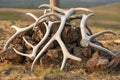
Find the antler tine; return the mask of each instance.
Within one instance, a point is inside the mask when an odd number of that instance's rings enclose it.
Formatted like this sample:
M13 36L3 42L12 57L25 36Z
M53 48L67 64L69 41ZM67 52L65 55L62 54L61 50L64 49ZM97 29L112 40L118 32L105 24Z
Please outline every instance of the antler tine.
M94 48L98 48L96 49L101 50L106 52L113 56L116 56L114 53L107 49L97 45L90 42L89 45L90 46Z
M61 18L63 16L57 13L49 13L47 14L46 14L42 16L39 18L38 19L36 22L36 25L35 23L34 28L37 24L38 26L39 21L44 18L50 16L58 16L56 17Z
M86 36L86 29L85 31L86 27L90 28L87 26L86 25L88 18L92 16L93 15L95 14L93 13L91 13L87 15L84 14L81 21L80 26L82 38L83 40Z
M84 14L79 14L81 15L76 15L72 16L67 20L70 21L77 19L82 19L82 18ZM85 25L87 29L91 35L93 34L90 26L87 25L87 22Z
M35 23L31 24L30 26L23 28L19 28L15 26L10 26L16 30L16 33L11 36L6 43L3 49L4 52L7 48L8 48L10 44L13 40L13 39L17 38L15 37L17 36L21 33L29 30L32 29Z
M34 48L34 46L28 42L25 38L24 36L23 39L27 45L31 46L30 47Z
M45 9L44 12L45 15L49 10L50 13L50 9Z
M94 13L92 12L95 12L87 8L83 8L81 7L79 8L72 8L76 11L75 12L79 11L83 10L81 11L86 11Z
M81 58L76 57L71 55L68 51L61 38L61 34L65 25L65 23L67 19L68 18L69 18L73 11L73 9L70 9L69 12L68 10L64 16L61 16L61 22L60 26L57 31L54 35L42 49L38 54L34 60L31 67L31 72L33 69L34 65L39 58L40 56L41 58L41 56L46 49L52 42L56 40L60 45L60 47L61 47L63 52L63 56L64 56L62 64L61 69L62 70L65 64L67 59L69 58L74 60L81 61Z
M33 27L37 24L35 23L31 24L30 26L23 28L19 28L15 26L10 26L16 30L16 33L11 36L6 43L3 49L4 52L8 47L12 41L12 40L16 38L16 36L17 36L21 33L29 30L33 28L35 28ZM49 13L47 14L46 14L40 17L39 20L39 21L43 22L41 21L45 19L43 18L51 15L57 15L59 17L61 16L59 15L56 13L57 14L53 13Z
M62 64L60 70L64 70L63 69L68 58L78 61L81 61L81 58L76 57L70 54L67 49L65 45L60 37L57 37L56 39L60 46L63 52L63 59Z
M17 54L28 57L32 59L34 59L34 57L31 57L31 54L27 54L20 52L14 48L13 49Z
M54 23L58 23L58 21L53 22L49 21L48 24L48 26L44 21L45 28L46 26L46 31L45 35L39 43L35 46L34 46L31 44L23 37L23 39L26 43L27 44L33 48L33 50L31 54L25 54L18 51L14 48L14 50L17 54L28 57L32 59L34 59L37 53L38 48L45 42L50 32L50 30L52 26ZM60 22L60 21L59 20L59 22Z
M112 34L116 36L117 36L117 34L110 30L104 30L106 31L102 31L98 33L94 34L90 36L90 40L95 38L103 34L108 33Z
M31 67L31 71L32 71L34 66L36 62L40 57L47 48L54 40L54 38L50 39L50 40L42 49L38 54L34 60Z
M38 19L34 14L30 13L26 13L26 15L28 15L32 17L34 19L35 19L36 22Z
M64 14L66 13L66 10L62 9L52 5L44 4L39 6L38 7L38 8L47 7L52 8L57 11Z
M71 17L67 20L71 21L77 19L82 19L83 14L79 14L81 15L77 15L69 16Z

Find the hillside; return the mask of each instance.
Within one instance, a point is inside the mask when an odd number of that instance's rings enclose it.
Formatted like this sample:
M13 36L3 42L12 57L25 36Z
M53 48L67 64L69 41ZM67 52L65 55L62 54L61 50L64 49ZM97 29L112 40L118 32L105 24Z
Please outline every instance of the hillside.
M58 64L56 66L54 63L55 61L48 66L37 65L35 66L35 70L31 75L30 71L31 61L28 60L30 59L26 59L26 62L29 61L27 64L23 63L24 64L12 64L12 63L7 61L3 62L2 59L4 59L0 56L0 80L120 80L120 71L111 71L113 70L107 71L96 71L92 73L91 73L87 70L83 68L80 67L82 66L77 66L77 64L81 64L81 63L74 62L74 65L73 63L67 64L65 70L60 72ZM34 22L34 18L33 20L30 16L25 15L25 13L29 12L33 13L37 16L40 17L41 14L43 14L43 10L35 9L26 9L8 8L0 8L0 50L1 52L6 41L9 37L15 33L15 30L9 27L12 25L15 25L19 27L24 27ZM91 9L95 12L95 16L92 17L88 20L89 24L94 32L98 32L104 30L108 30L108 29L112 30L117 33L118 33L120 40L120 2L118 3L116 3L103 6L96 7L92 7L89 9ZM115 44L106 41L107 40L109 39L110 40L114 38L108 35L107 37L102 36L102 39L105 40L107 44L107 48L108 47L113 50L114 49L120 49L120 45L118 44L113 45ZM83 63L82 63L83 66L85 64ZM82 52L86 52L86 50ZM76 21L75 26L77 23ZM12 56L7 55L10 57ZM56 61L59 63L61 62ZM13 59L12 57L11 61ZM18 57L17 60L19 60ZM71 60L68 61L71 62ZM54 59L57 60L59 59ZM4 0L6 1L8 0ZM20 0L22 1L24 0ZM29 0L31 1L33 0ZM11 51L10 53L12 53ZM52 55L51 53L50 55ZM55 67L53 66L55 65ZM44 78L46 79L43 79Z
M92 7L91 9L95 12L95 16L93 16L93 17L89 19L90 25L94 27L99 27L104 29L107 28L114 28L112 27L119 28L120 26L120 22L119 24L120 18L120 14L119 16L120 10L119 11L120 5L120 3L112 3L114 4L109 4L104 6L96 7ZM41 10L37 9L17 9L13 8L15 9L11 8L1 8L0 11L0 19L3 20L17 20L28 21L32 21L33 19L28 16L24 15L26 14L24 13L31 12L38 16L42 14Z
M81 6L84 7L90 7L102 5L109 4L115 2L119 2L119 0L60 0L60 6L64 8L75 7ZM45 3L43 4L48 3L49 3L49 0L0 0L0 7L15 8L35 8L39 5Z

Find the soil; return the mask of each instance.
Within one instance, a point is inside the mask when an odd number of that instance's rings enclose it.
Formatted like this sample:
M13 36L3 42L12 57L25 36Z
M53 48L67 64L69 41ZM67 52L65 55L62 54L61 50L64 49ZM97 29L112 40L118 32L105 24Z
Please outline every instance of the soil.
M46 62L42 64L40 63L35 65L34 70L32 73L30 70L32 61L28 59L28 62L22 62L22 64L18 58L17 57L18 62L14 63L12 61L8 60L3 60L3 62L1 58L0 62L0 80L120 80L120 68L117 69L119 70L113 69L98 69L94 71L90 71L85 67L82 66L86 64L83 62L85 61L81 62L82 63L70 60L69 59L66 65L64 70L62 71L59 70L62 61L57 61L59 60L58 59L62 60L61 59L60 57L59 59L57 54L56 56L52 58L49 58L50 55L55 55L52 52L58 52L59 54L59 51L57 51L51 50L53 51L48 51L52 53L48 55L46 56L45 55L45 59L47 56L47 58L51 60L48 61L53 61L48 64L47 63L49 62ZM0 23L0 50L1 52L6 41L15 31L9 27L12 23L11 21L0 21L1 25ZM103 46L109 47L111 50L118 49L120 48L119 41L118 42L115 40L111 40L111 37L103 37L106 35L99 37L100 41L105 45ZM11 55L15 55L11 50L10 48L11 54ZM8 54L1 53L0 55L4 55L4 56ZM100 59L96 58L92 60L102 60ZM78 50L76 46L75 50L77 52L76 50ZM120 40L120 38L117 38L117 40ZM76 54L76 55L81 56L81 55ZM83 59L87 60L86 58ZM113 64L115 60L116 61L115 59L113 62ZM95 56L97 56L96 53ZM9 57L11 56L9 55L8 55ZM44 59L44 57L43 57L43 61ZM116 58L119 59L119 58L120 57ZM87 55L86 53L85 55ZM62 56L61 54L60 56ZM85 52L85 49L84 50ZM23 57L22 58L23 60ZM53 59L55 60L52 60Z

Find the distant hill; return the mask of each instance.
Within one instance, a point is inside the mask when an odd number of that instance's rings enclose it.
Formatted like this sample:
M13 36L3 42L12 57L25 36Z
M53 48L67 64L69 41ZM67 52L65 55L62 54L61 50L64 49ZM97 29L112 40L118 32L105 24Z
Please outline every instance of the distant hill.
M91 7L96 6L103 5L115 2L120 2L120 0L60 0L60 7L66 8L73 7L77 7L79 6L84 7ZM49 0L0 0L0 7L13 8L37 8L38 5L41 4L49 3Z

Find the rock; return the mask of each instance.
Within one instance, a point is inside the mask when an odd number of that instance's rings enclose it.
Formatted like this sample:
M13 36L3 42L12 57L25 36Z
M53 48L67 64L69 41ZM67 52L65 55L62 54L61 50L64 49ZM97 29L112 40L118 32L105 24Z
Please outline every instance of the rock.
M120 40L115 40L113 41L114 43L119 45L120 44Z
M15 44L15 49L16 49L21 52L23 52L23 46L20 44Z
M13 45L17 44L21 44L22 43L22 39L21 38L17 38L13 41Z
M50 78L45 76L43 80L52 80Z
M117 57L115 57L110 61L109 66L111 69L120 70L120 53L119 53L115 56Z
M75 47L74 46L73 53L74 55L78 57L82 58L82 62L86 62L91 56L91 49L87 48Z
M14 64L19 63L24 63L24 61L25 57L19 55L14 52L13 49L10 49L6 51L1 53L0 57L4 58L4 60L7 60L9 62L16 63Z
M55 58L60 57L60 53L61 55L62 53L61 49L49 49L47 53L45 54L47 55L51 57L51 58Z
M40 66L44 66L42 67L46 66L50 66L51 63L52 65L52 58L50 56L46 55L45 54L42 58L41 56L40 62Z
M11 71L12 70L4 70L2 73L2 74L9 75Z
M78 34L75 29L74 29L69 26L65 26L65 27L62 33L62 39L64 42L65 43L69 43L76 42L78 39Z
M107 66L109 62L109 60L105 58L100 57L98 52L97 52L93 54L92 58L91 58L87 61L86 66L90 71L91 72L98 70L103 70L107 69Z
M62 54L61 49L49 49L46 54L42 57L41 57L40 61L40 65L43 66L49 66L53 64L56 66L62 61L62 60L63 55Z

